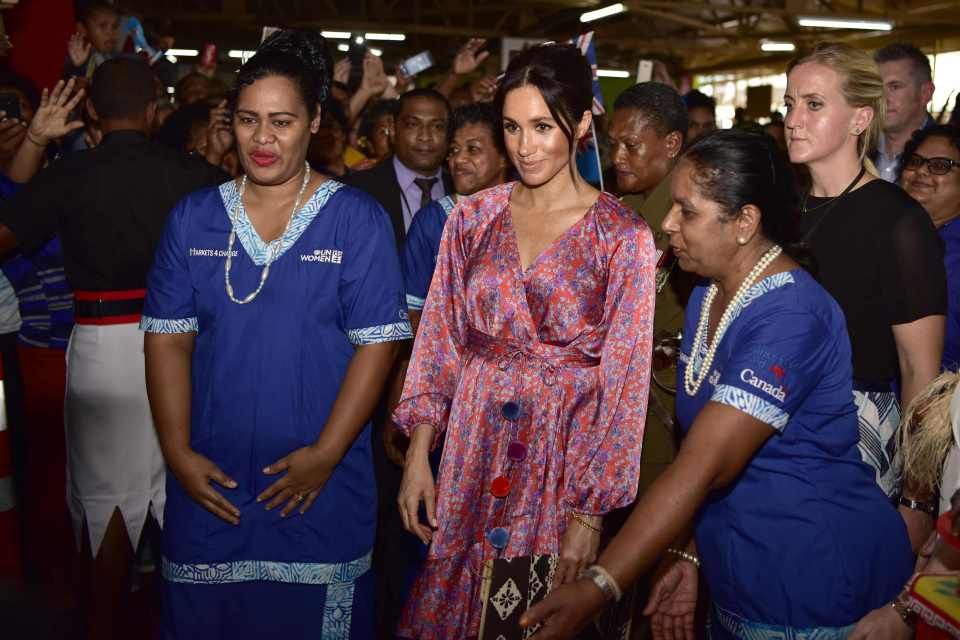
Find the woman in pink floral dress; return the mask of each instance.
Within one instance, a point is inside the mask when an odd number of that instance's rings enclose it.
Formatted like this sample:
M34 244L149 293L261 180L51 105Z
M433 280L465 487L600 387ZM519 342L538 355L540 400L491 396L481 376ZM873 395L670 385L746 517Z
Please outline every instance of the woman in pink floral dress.
M596 556L603 515L632 503L636 492L650 369L655 253L650 230L637 215L608 194L596 191L579 176L572 160L577 141L591 128L591 72L578 50L568 45L545 45L525 51L511 63L497 97L508 152L523 181L496 187L459 201L447 223L400 404L393 419L411 438L398 502L406 528L431 545L428 558L410 596L397 633L402 637L435 640L477 637L479 631L481 568L486 560L545 554L560 555L554 583L572 581ZM436 490L427 455L443 436L445 445ZM417 514L424 502L427 523Z

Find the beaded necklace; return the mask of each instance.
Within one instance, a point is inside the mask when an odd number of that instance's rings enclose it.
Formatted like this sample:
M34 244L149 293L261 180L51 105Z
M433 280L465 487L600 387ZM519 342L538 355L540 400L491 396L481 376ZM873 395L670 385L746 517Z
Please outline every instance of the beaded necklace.
M735 295L727 305L721 317L700 367L696 368L696 356L706 344L711 306L718 292L718 287L715 282L711 284L704 298L697 329L691 348L691 355L684 373L684 389L689 396L695 396L708 375L719 345L734 315L749 290L755 283L760 274L765 270L782 251L780 245L774 245L764 254L742 282Z
M253 301L261 292L269 275L271 265L276 259L279 253L282 240L286 235L299 208L304 194L309 183L311 171L309 165L305 163L305 172L302 185L295 201L293 209L282 234L269 244L267 257L256 289L241 300L235 297L230 275L232 264L233 249L236 238L236 228L239 217L239 213L247 181L246 173L242 178L237 201L229 215L231 222L231 231L229 237L227 255L225 265L225 287L229 299L236 304L247 304Z

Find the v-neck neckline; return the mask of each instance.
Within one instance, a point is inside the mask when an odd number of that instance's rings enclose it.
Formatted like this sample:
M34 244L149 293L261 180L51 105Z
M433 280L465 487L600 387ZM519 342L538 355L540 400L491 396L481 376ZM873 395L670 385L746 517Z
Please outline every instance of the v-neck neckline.
M513 251L513 257L517 272L519 273L521 282L525 283L530 275L549 254L555 253L556 249L566 242L569 236L579 229L595 211L603 195L602 191L594 202L577 221L556 237L542 250L537 254L526 268L523 267L519 243L512 217L512 204L510 200L513 190L512 186L507 196L505 214L507 227L506 231L511 240L511 244Z
M235 230L241 245L253 263L259 266L265 265L272 248L279 243L274 260L277 260L293 246L334 193L345 185L333 179L328 179L319 185L304 205L294 214L289 226L281 236L270 242L265 242L256 231L245 210L235 180L231 180L219 186L222 203L228 220ZM235 224L230 217L234 207L238 207Z

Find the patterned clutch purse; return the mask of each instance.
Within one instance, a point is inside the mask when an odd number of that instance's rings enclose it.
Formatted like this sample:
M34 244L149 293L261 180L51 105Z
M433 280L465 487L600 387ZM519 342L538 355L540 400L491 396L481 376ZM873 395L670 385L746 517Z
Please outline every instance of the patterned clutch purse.
M558 561L557 555L535 555L508 559L499 559L487 561L484 566L481 592L482 610L479 640L526 640L535 634L539 627L534 627L524 630L519 627L520 616L530 607L544 599L550 592ZM630 634L634 604L634 589L626 590L620 601L609 608L578 636L578 640L628 640Z

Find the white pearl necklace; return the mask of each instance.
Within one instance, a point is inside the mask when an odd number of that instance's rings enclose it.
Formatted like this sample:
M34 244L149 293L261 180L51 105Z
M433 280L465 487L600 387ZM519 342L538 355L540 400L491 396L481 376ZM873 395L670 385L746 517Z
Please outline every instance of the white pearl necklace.
M724 310L706 354L698 370L695 365L697 357L707 338L710 310L719 288L715 282L711 284L704 298L697 329L691 348L691 354L684 373L684 389L689 396L695 396L709 373L719 345L733 317L735 310L739 308L740 304L761 273L765 270L782 251L780 245L774 245L764 254L742 282L736 293Z
M269 275L271 265L276 259L279 253L282 240L286 235L299 208L310 179L310 169L309 164L305 163L305 172L302 185L296 199L289 219L282 234L269 244L267 258L256 289L241 300L235 297L230 275L232 264L233 249L236 238L236 227L247 181L247 174L243 176L240 187L237 202L230 213L231 227L231 232L229 236L227 254L225 265L225 286L229 299L236 304L247 304L253 301L261 292Z

